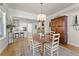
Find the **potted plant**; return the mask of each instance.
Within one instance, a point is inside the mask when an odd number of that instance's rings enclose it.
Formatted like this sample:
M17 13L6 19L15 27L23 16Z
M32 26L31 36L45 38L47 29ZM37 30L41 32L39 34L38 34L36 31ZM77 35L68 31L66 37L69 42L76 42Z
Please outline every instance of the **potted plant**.
M6 26L8 30L8 32L12 32L14 26L15 28L15 26L10 24Z

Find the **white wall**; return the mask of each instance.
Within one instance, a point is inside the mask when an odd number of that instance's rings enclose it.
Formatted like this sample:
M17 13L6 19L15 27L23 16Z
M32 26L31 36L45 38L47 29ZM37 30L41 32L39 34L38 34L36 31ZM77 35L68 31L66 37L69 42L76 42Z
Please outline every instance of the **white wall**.
M73 25L72 27L73 23L74 17L76 14L79 18L79 13L79 9L77 9L78 7L77 8L72 10L71 9L70 13L67 14L68 18L68 43L79 47L79 31L74 30ZM79 19L78 17L78 21Z
M74 19L74 17L77 13L78 17L79 17L79 5L74 6L76 7L73 6L73 8L69 8L61 11L55 14L49 16L47 21L46 23L47 28L46 26L46 32L50 30L48 29L49 27L47 24L49 24L48 20L49 20L49 21L55 17L61 16L65 15L68 16L67 23L68 23L67 27L68 27L67 31L68 29L68 44L73 44L71 45L78 46L79 48L79 31L74 30L72 25L74 25L72 23ZM79 18L77 19L79 20Z

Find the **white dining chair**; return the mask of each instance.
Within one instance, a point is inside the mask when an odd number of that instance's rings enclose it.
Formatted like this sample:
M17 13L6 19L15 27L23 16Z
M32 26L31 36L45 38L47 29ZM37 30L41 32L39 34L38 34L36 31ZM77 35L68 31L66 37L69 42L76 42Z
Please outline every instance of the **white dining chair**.
M59 41L60 35L59 33L53 33L52 38L52 42L50 43L46 43L45 46L45 53L47 56L51 56L49 55L53 56L57 56L58 54ZM50 39L51 39L51 38L50 37Z
M50 35L51 34L55 33L55 31L50 31Z
M53 35L55 32L54 31L50 31L50 38L52 41Z
M34 40L32 46L33 44L32 48L33 46L33 56L40 56L40 53L41 43L35 41Z
M36 41L34 41L40 38L39 35L37 38L37 36L33 36L33 37L34 38L29 40L30 48L31 53L32 51L33 56L38 56L38 52L40 56L40 48L38 47L41 47L41 43L40 43ZM38 38L38 37L39 37L39 38Z

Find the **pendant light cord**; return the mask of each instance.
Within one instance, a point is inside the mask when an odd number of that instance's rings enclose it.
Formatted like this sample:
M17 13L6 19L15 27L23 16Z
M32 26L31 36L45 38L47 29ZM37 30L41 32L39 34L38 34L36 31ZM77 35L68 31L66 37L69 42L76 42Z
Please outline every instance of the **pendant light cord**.
M41 4L41 15L42 13L42 7L43 3L39 3Z

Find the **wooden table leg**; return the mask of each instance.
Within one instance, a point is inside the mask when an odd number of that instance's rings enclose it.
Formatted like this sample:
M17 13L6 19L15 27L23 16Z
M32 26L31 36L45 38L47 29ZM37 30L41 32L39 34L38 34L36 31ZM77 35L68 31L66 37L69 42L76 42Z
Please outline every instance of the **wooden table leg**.
M44 54L44 43L42 43L41 46L41 56L45 55Z

